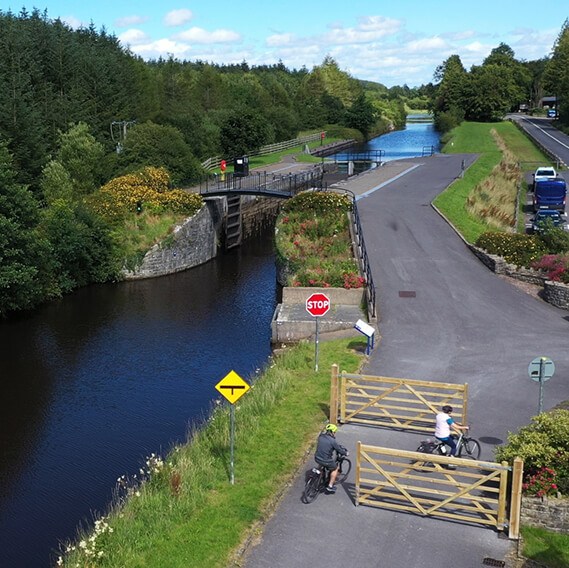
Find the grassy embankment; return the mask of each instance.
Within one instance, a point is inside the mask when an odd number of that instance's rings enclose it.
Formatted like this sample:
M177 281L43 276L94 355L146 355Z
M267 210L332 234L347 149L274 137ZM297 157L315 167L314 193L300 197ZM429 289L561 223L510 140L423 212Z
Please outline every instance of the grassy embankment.
M314 372L314 345L305 342L277 357L236 405L235 484L229 484L229 412L225 404L216 407L210 421L202 428L191 432L191 442L176 448L163 460L153 456L147 460L143 477L148 480L141 484L130 483L126 478L120 480L121 490L113 511L97 524L95 531L81 536L61 561L60 565L69 566L117 568L166 566L170 568L223 567L246 535L267 515L286 482L297 470L327 418L331 367L334 363L351 373L359 368L365 346L362 338L321 343L319 352L320 372Z
M516 126L509 122L495 123L464 123L459 127L452 131L450 139L443 151L447 153L475 153L480 155L477 161L465 171L463 178L458 180L435 199L434 203L469 242L473 243L482 232L494 230L511 230L518 182L515 170L520 162L550 163L549 161ZM525 190L520 200L520 210L525 202ZM523 221L517 225L519 230L523 230Z
M479 235L488 230L497 230L496 226L490 225L481 213L468 210L468 203L477 188L484 188L488 194L490 206L496 204L509 216L515 205L515 197L509 188L504 189L492 178L501 177L493 175L498 169L504 154L490 130L495 129L516 162L534 162L548 164L549 160L533 143L510 122L494 124L464 123L452 132L452 137L443 150L448 153L480 153L480 157L465 173L464 177L453 184L435 200L435 204L462 234L470 242L474 242ZM569 566L569 536L531 527L522 527L523 547L522 553L525 557L541 563L550 568L563 568ZM525 200L525 183L523 183L520 210ZM492 195L492 189L496 189L497 195ZM510 200L504 199L504 195L510 195ZM518 225L518 230L524 229Z

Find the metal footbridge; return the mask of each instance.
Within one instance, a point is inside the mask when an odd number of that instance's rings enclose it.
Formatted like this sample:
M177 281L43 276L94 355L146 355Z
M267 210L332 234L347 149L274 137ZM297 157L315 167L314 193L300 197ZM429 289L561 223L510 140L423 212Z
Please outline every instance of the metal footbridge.
M259 172L246 176L242 176L231 173L210 176L200 184L199 193L204 197L240 195L249 195L288 199L300 192L310 189L321 189L323 185L321 168L316 168L312 170L295 174L278 174L263 172Z

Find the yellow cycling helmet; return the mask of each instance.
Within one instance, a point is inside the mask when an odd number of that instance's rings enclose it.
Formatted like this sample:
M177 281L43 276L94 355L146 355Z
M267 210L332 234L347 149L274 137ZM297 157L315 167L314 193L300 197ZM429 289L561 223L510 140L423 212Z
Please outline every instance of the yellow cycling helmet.
M334 424L327 424L325 428L325 431L334 433L337 431L338 427Z

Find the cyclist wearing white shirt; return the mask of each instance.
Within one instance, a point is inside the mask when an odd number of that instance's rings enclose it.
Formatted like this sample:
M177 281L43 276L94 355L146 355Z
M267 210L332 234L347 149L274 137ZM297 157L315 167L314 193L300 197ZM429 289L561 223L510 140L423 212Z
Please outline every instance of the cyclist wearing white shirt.
M442 407L442 412L436 415L435 437L446 444L451 448L450 455L453 456L456 454L456 443L451 433L452 430L460 434L460 431L469 429L469 426L464 426L454 421L454 419L450 416L453 411L451 406L446 405Z

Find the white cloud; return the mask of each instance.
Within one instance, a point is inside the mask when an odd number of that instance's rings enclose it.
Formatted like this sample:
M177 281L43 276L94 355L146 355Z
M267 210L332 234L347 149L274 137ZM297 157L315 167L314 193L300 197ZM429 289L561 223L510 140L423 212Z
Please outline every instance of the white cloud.
M369 43L390 36L395 36L402 26L401 21L379 16L369 16L360 18L356 27L345 28L337 22L329 27L330 31L321 38L323 42L334 45L341 44L348 44Z
M147 21L147 18L142 16L136 15L131 15L115 20L115 25L120 28L138 25Z
M70 15L69 16L65 16L61 18L61 21L65 23L69 26L74 29L79 29L80 27L84 27L84 23L79 19L74 16Z
M164 18L164 24L169 27L174 27L184 25L192 19L193 15L192 11L188 9L179 9L168 12Z
M220 43L241 42L241 35L231 30L221 29L210 32L201 28L193 27L173 37L178 40L200 44L211 44Z
M549 52L559 30L536 30L520 28L505 32L500 36L491 36L486 32L459 28L434 35L407 28L406 21L375 15L359 18L353 26L347 26L341 21L331 22L323 33L301 37L286 29L271 29L263 40L241 35L237 30L224 28L209 30L196 26L176 31L175 35L153 41L134 26L119 37L122 41L129 44L134 52L146 58L174 56L181 59L199 60L223 64L237 64L245 61L250 65L273 64L280 60L290 69L309 68L321 64L326 55L332 55L341 68L356 78L380 82L389 86L406 84L413 86L431 82L435 68L451 55L458 54L466 69L479 64L502 41L513 48L517 58L536 59ZM164 19L164 25L175 26L185 24L194 17L190 10L181 9L169 12ZM472 26L475 22L469 21L465 24Z
M492 48L484 44L479 41L475 41L471 43L466 45L463 49L471 53L480 54L484 54L488 53Z
M162 39L154 41L135 45L131 48L133 52L142 57L150 59L172 55L178 58L190 57L189 56L190 47L186 44L173 41L169 39Z
M291 33L283 33L281 34L275 34L266 38L266 45L271 47L275 47L289 45L293 43L295 39L295 35Z
M142 31L134 28L126 31L118 36L118 38L124 45L134 46L146 44L151 41L150 40L149 36Z
M435 50L439 51L448 47L448 45L446 41L439 37L435 36L435 37L419 39L420 40L414 40L410 42L405 46L402 47L404 51L412 53L416 52L423 53Z
M381 32L385 35L392 35L398 32L402 25L402 21L380 16L366 16L358 19L358 24L357 29L367 32Z

